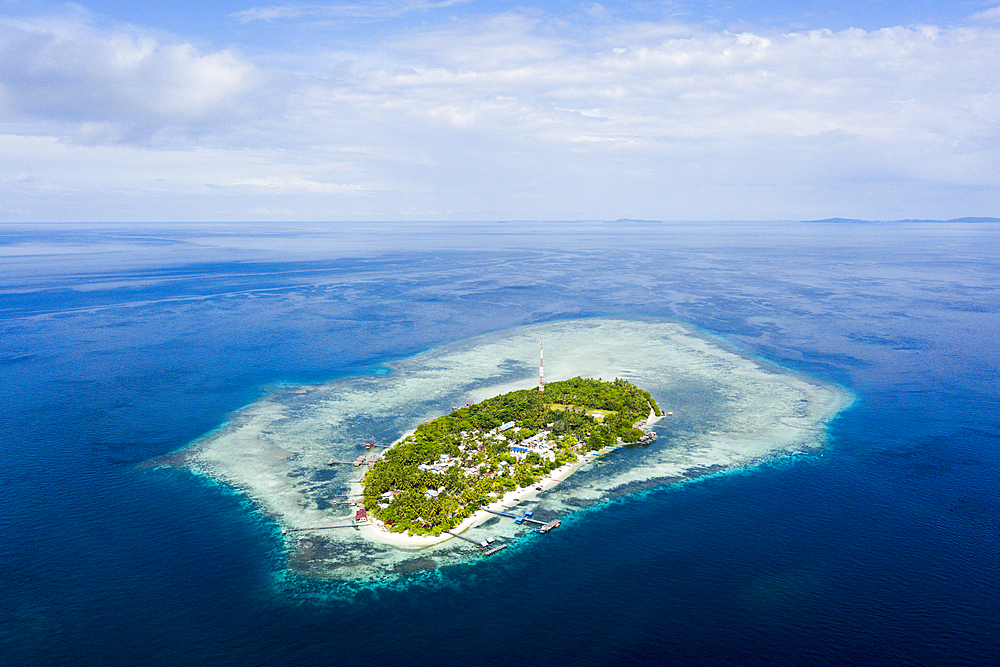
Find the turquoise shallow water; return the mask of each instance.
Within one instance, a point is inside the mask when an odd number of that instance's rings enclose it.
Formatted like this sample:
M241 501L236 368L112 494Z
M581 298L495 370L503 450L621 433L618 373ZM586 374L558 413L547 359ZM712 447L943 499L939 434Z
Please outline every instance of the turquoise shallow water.
M1000 228L993 225L867 225L701 224L650 231L592 225L548 227L455 225L242 227L238 226L3 228L0 309L2 412L0 416L0 524L6 537L0 551L5 578L0 609L0 652L7 664L259 664L388 662L529 664L533 662L711 664L990 664L998 662L998 387L996 243ZM573 515L554 534L527 537L488 561L406 576L385 586L301 581L284 573L281 532L238 493L180 470L143 468L143 461L177 451L279 382L313 382L374 372L382 363L478 334L524 324L593 315L681 319L787 368L849 388L858 401L834 422L826 450L676 487L646 489Z

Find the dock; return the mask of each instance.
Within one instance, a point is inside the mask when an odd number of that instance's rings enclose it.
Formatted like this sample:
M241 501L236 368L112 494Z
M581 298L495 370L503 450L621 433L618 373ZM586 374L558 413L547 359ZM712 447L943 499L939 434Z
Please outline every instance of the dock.
M559 527L561 524L561 520L557 519L553 519L535 530L540 533L546 533L555 528Z
M523 516L519 516L515 514L508 512L492 510L487 508L482 508L487 512L500 516L514 519L518 523L530 523L539 526L536 531L540 533L546 533L561 525L561 521L557 518L547 522L532 518L530 511Z
M442 531L447 534L466 541L473 544L482 552L484 556L490 556L508 547L508 544L503 544L491 545L491 541L484 541L480 542L466 536L450 531Z
M328 466L341 465L351 465L355 467L359 467L364 465L371 466L379 459L375 458L366 458L365 455L360 455L353 462L345 461L338 461L331 458L327 463Z
M282 528L282 535L292 532L296 532L333 529L342 528L356 528L367 524L369 522L365 521L364 522L327 526L295 528Z
M523 517L517 515L509 512L499 511L483 508L487 512L500 516L511 518L516 520L520 519L524 522L540 525L544 525L546 523L536 519L535 519L529 514L527 514Z

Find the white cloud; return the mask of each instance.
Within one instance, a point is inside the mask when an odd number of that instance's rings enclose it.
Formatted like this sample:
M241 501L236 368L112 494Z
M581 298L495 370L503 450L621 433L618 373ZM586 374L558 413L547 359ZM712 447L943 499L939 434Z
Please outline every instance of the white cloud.
M611 20L610 12L602 5L598 3L585 3L583 6L585 13L597 20L602 21L606 21Z
M237 186L249 186L255 188L275 190L283 192L332 193L363 193L364 187L357 185L348 185L316 181L302 176L270 176L266 177L257 177L234 180L230 185Z
M471 0L440 0L436 1L418 0L372 0L346 4L311 4L277 5L253 8L230 14L242 23L260 20L269 21L304 18L367 20L380 20L399 17L414 12L426 12L468 2Z
M357 71L348 85L315 85L308 90L308 103L316 112L325 107L341 116L352 109L382 122L429 128L451 127L465 131L506 132L510 137L630 139L636 146L694 137L713 142L767 135L801 137L837 132L860 138L949 143L996 139L1000 85L991 72L1000 71L1000 35L992 30L895 28L871 32L856 30L763 35L689 31L689 35L592 50L561 37L541 35L533 18L492 18L488 27L430 30L389 45L396 62ZM588 109L586 115L566 109Z
M986 23L1000 23L1000 6L992 8L977 13L968 18L972 21Z
M189 43L164 41L137 31L103 31L92 28L76 17L27 20L0 20L0 117L7 121L51 121L75 124L74 137L82 141L114 141L129 137L144 138L168 128L190 132L223 119L229 120L238 115L260 82L259 69L228 50L204 54Z
M932 191L940 202L996 200L1000 159L1000 30L988 25L891 27L881 30L731 33L666 22L571 24L536 13L511 13L411 26L373 42L339 43L330 52L313 43L271 57L286 68L263 83L262 68L229 51L201 52L189 44L130 31L104 32L70 22L1 23L0 103L10 135L32 136L58 160L34 161L25 143L0 136L0 192L19 194L11 209L38 207L45 187L70 199L72 191L153 192L213 211L265 212L294 211L303 218L395 217L401 212L451 211L453 217L717 218L810 216L823 217L837 200L868 208L836 214L878 218L935 216L924 207ZM177 131L172 150L146 153L81 146L57 152L41 139L67 129L82 144L116 141L152 146L144 137ZM116 170L113 181L86 171L87 162L144 165Z

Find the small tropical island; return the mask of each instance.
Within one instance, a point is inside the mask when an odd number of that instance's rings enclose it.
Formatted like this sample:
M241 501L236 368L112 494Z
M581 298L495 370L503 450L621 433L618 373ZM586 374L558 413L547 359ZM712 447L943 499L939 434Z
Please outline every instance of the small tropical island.
M536 324L465 339L385 364L386 372L345 377L316 384L277 385L177 454L148 462L152 466L180 466L237 490L281 528L288 569L298 577L346 582L386 580L466 562L520 538L527 524L539 533L548 525L605 501L823 448L829 422L854 399L847 391L771 365L677 322L615 318L587 318ZM653 422L662 413L649 394L667 411L669 425L655 424L659 438L645 446L628 445L639 437L652 441ZM551 379L541 392L540 339L552 353L544 368ZM622 378L609 382L588 378Z
M517 491L531 488L559 468L567 472L580 456L625 443L649 442L656 437L641 428L663 415L650 393L624 380L606 381L576 377L533 389L513 391L462 407L422 425L385 451L362 478L363 505L368 516L388 532L434 537L463 526L477 511Z

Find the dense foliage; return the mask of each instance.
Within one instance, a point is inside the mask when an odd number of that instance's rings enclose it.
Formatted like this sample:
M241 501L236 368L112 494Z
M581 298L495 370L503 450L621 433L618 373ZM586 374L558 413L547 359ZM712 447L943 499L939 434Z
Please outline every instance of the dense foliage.
M577 459L577 453L594 450L619 442L636 442L643 433L635 426L652 412L662 414L650 394L621 379L607 382L579 377L546 385L544 394L535 389L514 391L451 412L417 428L415 432L385 452L366 474L363 481L364 503L374 517L381 520L394 531L436 535L455 526L485 504L511 490L536 484L545 474Z

